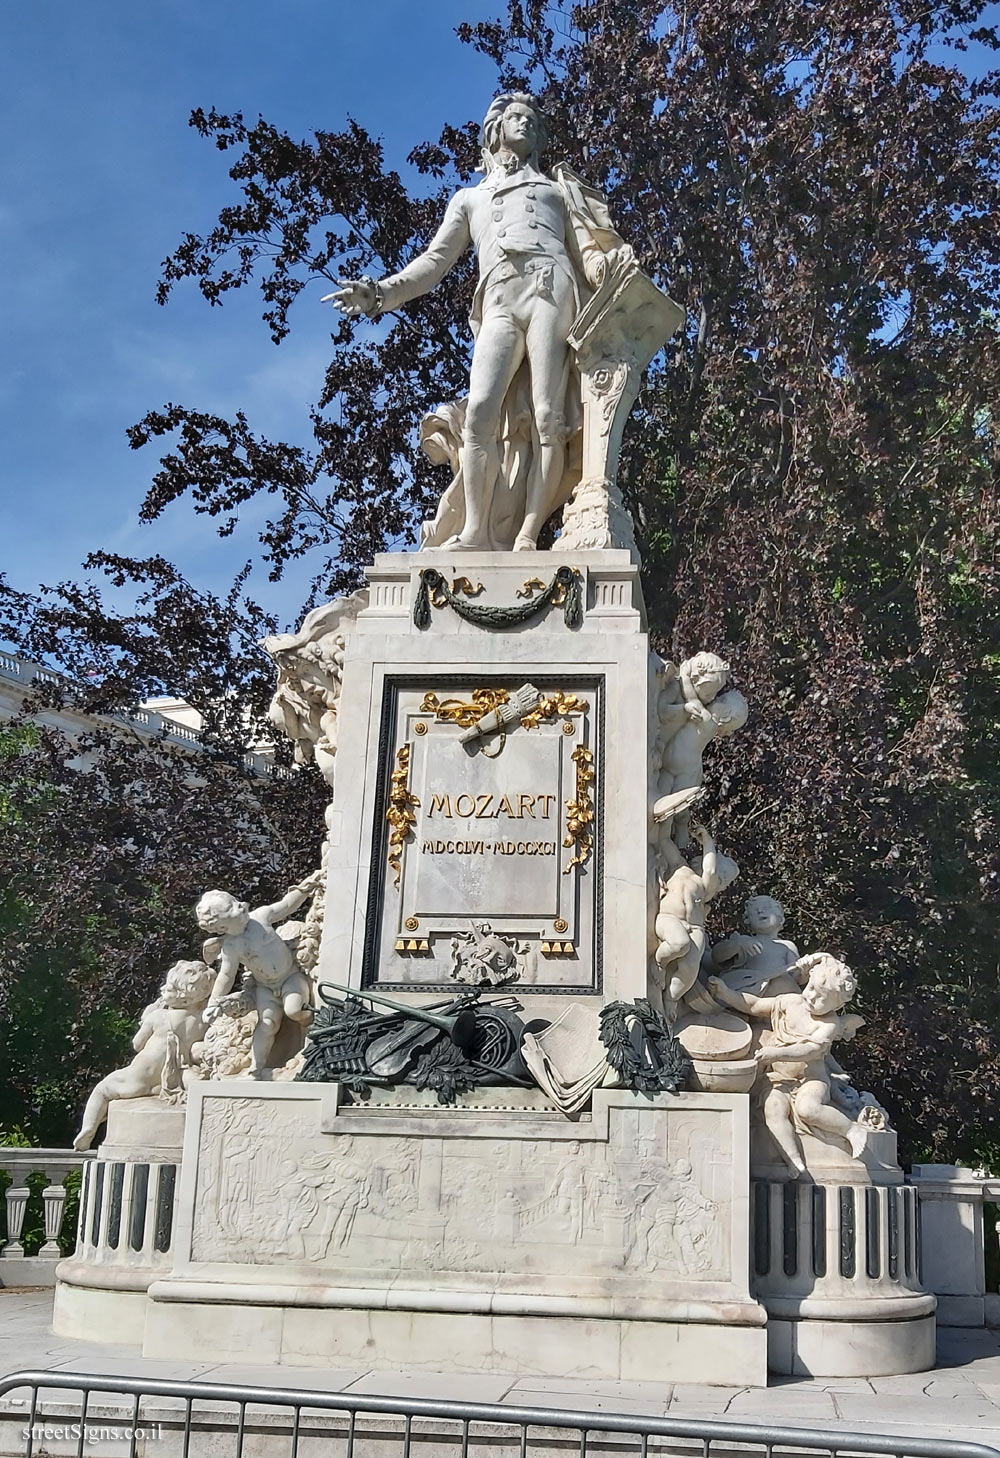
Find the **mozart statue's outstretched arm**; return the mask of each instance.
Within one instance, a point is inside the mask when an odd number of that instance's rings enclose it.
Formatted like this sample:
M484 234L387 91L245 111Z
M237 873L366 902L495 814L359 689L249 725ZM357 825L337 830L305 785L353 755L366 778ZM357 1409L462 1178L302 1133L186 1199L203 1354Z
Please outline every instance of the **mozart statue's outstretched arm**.
M432 290L459 260L471 244L471 236L463 194L459 192L450 200L441 224L427 248L400 271L377 282L368 279L340 280L341 288L324 297L324 302L331 301L350 318L365 314L374 317L392 310Z

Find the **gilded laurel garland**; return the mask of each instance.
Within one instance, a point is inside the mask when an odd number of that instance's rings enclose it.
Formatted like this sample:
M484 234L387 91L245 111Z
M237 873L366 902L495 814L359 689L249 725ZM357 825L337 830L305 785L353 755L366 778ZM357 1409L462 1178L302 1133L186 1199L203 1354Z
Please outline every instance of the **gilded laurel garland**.
M401 880L403 847L417 822L413 810L420 805L419 799L410 792L408 781L411 746L407 743L399 747L396 754L396 768L392 773L390 783L389 806L386 812L386 819L390 826L388 862L394 873L394 886L398 889Z
M511 695L507 689L478 688L472 691L470 702L457 699L440 700L434 692L425 693L419 712L434 713L437 721L455 723L464 728L469 728L476 724L487 714L510 701ZM559 716L587 713L589 704L575 694L557 691L541 700L520 718L521 725L528 730Z
M536 707L522 717L521 723L524 728L530 729L544 721L549 721L559 716L586 713L589 706L586 701L573 694L558 691L540 700Z
M572 758L576 765L576 798L566 801L566 835L563 841L565 847L576 847L576 852L563 871L567 875L574 866L585 864L592 852L594 811L591 789L595 779L593 751L580 744L573 752Z
M472 691L471 701L456 699L440 700L434 692L427 692L420 706L420 712L434 713L437 721L457 724L463 728L471 727L487 714L510 699L509 690L492 688L478 688Z
M430 626L432 615L431 608L449 607L464 620L484 628L497 629L528 622L550 605L562 606L565 625L572 630L580 628L584 613L584 583L580 570L562 564L546 586L540 579L529 579L516 594L522 601L510 606L504 606L466 601L466 597L479 595L481 583L473 587L467 578L456 578L451 586L440 571L429 567L421 570L413 610L413 622L422 631Z

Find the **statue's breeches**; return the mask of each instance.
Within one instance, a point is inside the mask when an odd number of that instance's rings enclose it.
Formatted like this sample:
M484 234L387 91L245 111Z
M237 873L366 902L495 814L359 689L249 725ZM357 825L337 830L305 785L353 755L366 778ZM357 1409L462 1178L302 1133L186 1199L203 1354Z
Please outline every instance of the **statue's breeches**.
M520 255L514 254L497 265L482 285L480 333L489 321L499 316L506 317L520 329L525 331L543 312L546 317L544 328L555 331L564 344L577 309L577 288L568 257L550 257L543 255ZM539 300L548 305L549 309L539 310Z

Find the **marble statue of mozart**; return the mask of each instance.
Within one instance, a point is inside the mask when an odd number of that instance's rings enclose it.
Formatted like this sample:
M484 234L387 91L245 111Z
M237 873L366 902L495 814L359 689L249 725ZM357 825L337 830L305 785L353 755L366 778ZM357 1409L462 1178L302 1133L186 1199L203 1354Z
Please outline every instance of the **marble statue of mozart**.
M444 406L423 420L420 440L430 459L453 466L454 478L422 536L423 548L532 550L549 515L566 502L580 478L581 397L579 379L569 337L581 308L611 272L634 262L632 252L612 226L605 199L561 164L544 172L539 162L546 143L546 123L535 100L526 93L507 93L493 100L482 126L483 180L454 194L430 246L397 274L379 280L345 280L329 298L349 317L381 315L430 291L473 245L480 269L471 317L475 342L467 399Z

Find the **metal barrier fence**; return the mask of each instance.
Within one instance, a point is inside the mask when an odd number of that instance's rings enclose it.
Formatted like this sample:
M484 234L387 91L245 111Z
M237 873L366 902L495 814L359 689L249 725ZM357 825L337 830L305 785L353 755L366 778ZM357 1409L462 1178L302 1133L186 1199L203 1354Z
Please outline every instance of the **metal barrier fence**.
M193 1436L210 1429L216 1436L222 1424L218 1415L197 1417L195 1403L233 1405L233 1446L212 1442L211 1453L231 1451L232 1458L244 1458L248 1435L265 1415L254 1416L253 1408L288 1409L287 1425L269 1426L268 1452L298 1458L307 1439L321 1437L323 1453L331 1452L331 1439L343 1444L343 1458L361 1458L368 1438L380 1458L398 1446L399 1458L412 1458L413 1448L454 1449L460 1458L469 1458L470 1447L504 1448L524 1458L542 1441L539 1430L550 1430L545 1446L568 1452L572 1444L581 1458L604 1438L635 1439L634 1443L614 1443L615 1453L634 1453L647 1458L651 1439L658 1450L675 1447L708 1458L740 1450L770 1458L777 1452L819 1453L838 1458L853 1454L879 1454L894 1458L998 1458L999 1449L966 1441L739 1423L695 1418L635 1416L598 1412L238 1385L111 1377L65 1372L25 1371L0 1379L0 1419L11 1410L8 1394L27 1387L30 1397L16 1408L24 1419L24 1458L60 1451L45 1434L47 1426L41 1392L64 1391L79 1394L78 1410L60 1428L55 1441L71 1430L79 1458L93 1445L95 1432L117 1431L119 1443L127 1439L129 1458L136 1458L140 1442L147 1451L142 1430L143 1398L181 1399L183 1406L156 1419L159 1437L173 1437L174 1444L162 1450L189 1458ZM122 1417L92 1411L94 1394L115 1394L132 1400ZM392 1433L357 1426L361 1416L402 1418L401 1429ZM304 1413L345 1417L345 1424L313 1435ZM444 1433L414 1429L414 1420L426 1419L451 1425Z

